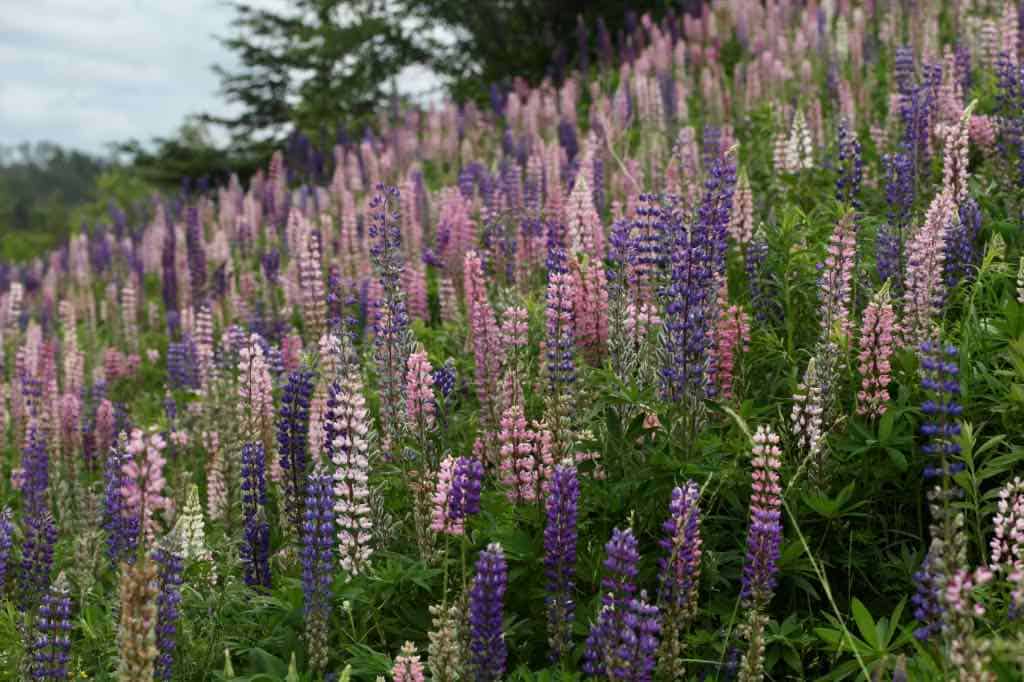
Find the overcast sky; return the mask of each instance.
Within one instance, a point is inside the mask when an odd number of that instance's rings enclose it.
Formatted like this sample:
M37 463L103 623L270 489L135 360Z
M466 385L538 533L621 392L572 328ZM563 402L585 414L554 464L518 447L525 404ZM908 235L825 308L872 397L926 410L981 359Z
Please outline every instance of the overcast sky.
M46 140L96 153L104 152L106 142L136 138L144 141L173 133L190 112L227 112L226 104L217 96L218 80L209 67L212 63L233 64L232 58L214 37L228 33L233 10L221 0L0 0L0 144ZM411 90L423 82L423 73L412 77ZM263 5L280 4L280 0L260 0Z

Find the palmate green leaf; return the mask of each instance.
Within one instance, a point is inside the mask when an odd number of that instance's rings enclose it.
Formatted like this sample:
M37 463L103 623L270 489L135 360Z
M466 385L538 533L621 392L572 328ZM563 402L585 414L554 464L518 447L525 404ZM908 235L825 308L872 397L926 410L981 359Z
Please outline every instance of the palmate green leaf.
M881 639L878 634L874 620L868 610L858 598L854 597L851 604L852 615L862 637L871 649L875 650L879 649Z

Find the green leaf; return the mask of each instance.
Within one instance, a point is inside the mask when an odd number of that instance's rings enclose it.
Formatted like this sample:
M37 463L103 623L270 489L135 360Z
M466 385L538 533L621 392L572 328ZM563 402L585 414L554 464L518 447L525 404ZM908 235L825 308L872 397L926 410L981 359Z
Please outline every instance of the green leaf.
M854 596L852 603L852 614L862 637L870 646L876 652L879 648L879 638L875 622L870 613L860 600Z

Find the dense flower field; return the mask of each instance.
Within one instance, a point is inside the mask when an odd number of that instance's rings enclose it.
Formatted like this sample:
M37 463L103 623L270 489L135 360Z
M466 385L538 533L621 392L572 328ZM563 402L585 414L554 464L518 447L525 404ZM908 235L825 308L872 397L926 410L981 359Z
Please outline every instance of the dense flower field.
M599 58L534 89L519 81L493 91L491 110L468 105L387 114L361 141L341 140L330 155L297 141L252 180L156 198L138 225L113 208L111 222L41 260L0 268L0 668L0 679L239 680L626 680L737 679L1008 680L1024 676L1024 466L1024 7L1006 2L811 4L730 0L694 16L637 19L628 35L580 34L598 47Z

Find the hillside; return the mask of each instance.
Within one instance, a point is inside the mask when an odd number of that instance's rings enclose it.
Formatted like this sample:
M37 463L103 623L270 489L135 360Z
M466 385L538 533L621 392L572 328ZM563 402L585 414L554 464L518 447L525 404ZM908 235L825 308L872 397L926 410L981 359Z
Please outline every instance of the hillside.
M486 108L470 102L384 112L363 137L322 149L308 141L282 149L246 182L194 183L159 196L121 167L106 188L133 202L99 212L91 196L92 227L39 257L0 267L0 680L504 680L1014 680L1024 672L1024 464L1024 5L1008 3L792 3L732 0L656 21L646 16L601 44L602 57L532 87L513 73Z

